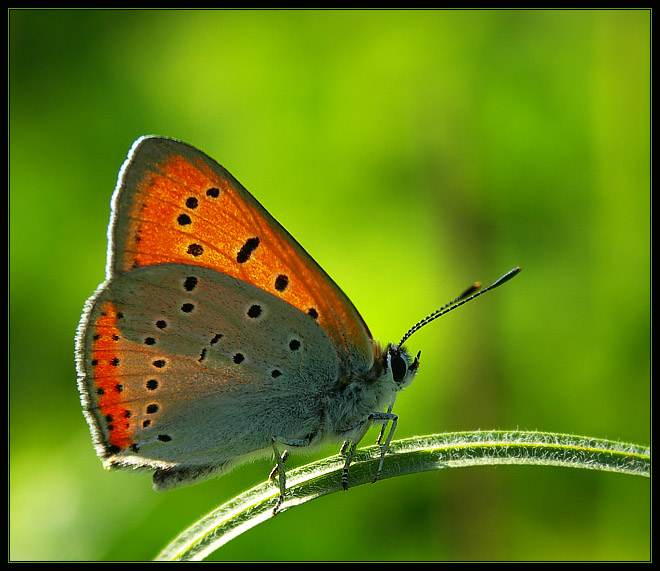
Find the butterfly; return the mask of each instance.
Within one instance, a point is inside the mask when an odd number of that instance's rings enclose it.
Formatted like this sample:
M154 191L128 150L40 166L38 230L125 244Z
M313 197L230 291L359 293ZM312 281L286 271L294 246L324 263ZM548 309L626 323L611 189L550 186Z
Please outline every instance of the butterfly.
M280 491L273 512L283 504L286 490L285 453L279 447L305 448L340 441L346 458L341 482L345 490L348 485L348 470L357 446L372 424L381 425L378 477L398 419L392 411L397 393L410 384L419 370L420 353L413 357L402 345L413 332L440 315L507 281L520 270L516 268L482 291L478 283L409 330L400 343L383 345L373 338L361 315L340 288L296 241L228 171L196 148L172 139L148 136L137 139L120 171L111 207L105 280L86 303L76 335L76 360L82 405L97 453L107 468L140 468L153 470L154 489L165 490L194 483L225 472L244 461L273 451Z

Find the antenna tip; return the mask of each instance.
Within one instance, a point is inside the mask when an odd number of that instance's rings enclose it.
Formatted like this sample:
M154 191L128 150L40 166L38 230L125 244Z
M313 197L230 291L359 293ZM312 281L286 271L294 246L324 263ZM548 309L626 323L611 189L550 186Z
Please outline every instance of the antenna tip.
M509 271L496 281L491 287L496 287L510 280L520 272L522 268L518 266Z

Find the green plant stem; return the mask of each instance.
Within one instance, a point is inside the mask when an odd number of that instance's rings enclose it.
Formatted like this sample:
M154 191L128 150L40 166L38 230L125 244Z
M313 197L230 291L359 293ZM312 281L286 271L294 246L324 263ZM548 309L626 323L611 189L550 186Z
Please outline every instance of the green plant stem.
M614 441L553 433L514 431L480 431L440 434L393 441L386 456L380 479L439 469L485 465L549 465L618 472L648 477L650 473L650 449ZM279 492L277 481L267 481L247 491L215 509L183 532L158 555L157 560L201 560L233 538L272 516ZM279 510L278 515L294 506L324 495L342 490L341 479L344 457L336 455L287 472L287 491L285 500ZM350 467L348 484L352 487L373 481L380 452L378 445L362 448L356 455Z

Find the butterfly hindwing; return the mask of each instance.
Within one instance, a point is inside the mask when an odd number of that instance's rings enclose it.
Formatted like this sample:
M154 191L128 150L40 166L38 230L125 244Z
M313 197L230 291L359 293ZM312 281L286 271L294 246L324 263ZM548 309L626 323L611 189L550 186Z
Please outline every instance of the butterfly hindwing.
M161 468L222 466L256 451L268 449L274 434L298 439L318 431L323 414L318 408L339 375L339 365L328 337L313 319L299 311L292 314L288 303L256 287L206 268L177 264L164 264L137 268L113 277L91 303L82 344L88 348L81 362L83 391L88 397L85 410L95 429L96 447L109 463Z

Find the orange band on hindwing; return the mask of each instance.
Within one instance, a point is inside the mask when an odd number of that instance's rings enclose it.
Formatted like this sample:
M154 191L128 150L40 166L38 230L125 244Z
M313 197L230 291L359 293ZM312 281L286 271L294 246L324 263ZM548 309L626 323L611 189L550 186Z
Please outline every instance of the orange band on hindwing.
M97 395L97 407L104 419L108 437L108 452L114 453L132 446L130 419L131 412L126 406L121 377L120 345L130 344L136 345L130 341L122 340L118 326L118 320L121 316L112 302L106 301L103 305L102 310L94 326L94 334L92 344L92 357L93 377Z

